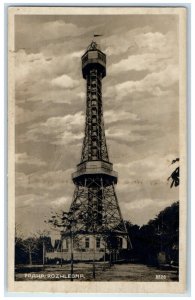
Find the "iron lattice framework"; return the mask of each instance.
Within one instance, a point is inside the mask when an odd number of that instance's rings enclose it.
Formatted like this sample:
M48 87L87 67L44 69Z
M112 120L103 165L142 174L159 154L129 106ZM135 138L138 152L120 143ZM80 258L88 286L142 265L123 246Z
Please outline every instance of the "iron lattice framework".
M85 135L83 145L82 153L81 162L85 161L94 160L100 160L109 161L107 148L106 143L104 127L103 119L102 102L102 76L97 69L92 69L87 76L86 80L87 80L86 115L86 120Z
M103 117L102 94L102 80L106 75L106 55L98 48L96 43L92 42L85 53L82 57L82 68L83 76L86 81L86 115L85 132L80 163L77 166L77 170L72 174L72 178L75 185L75 190L71 206L70 211L75 222L72 229L75 234L94 234L102 235L102 237L117 236L125 237L131 247L130 240L121 213L114 186L117 182L117 174L113 169L112 163L110 163L107 148L105 134Z

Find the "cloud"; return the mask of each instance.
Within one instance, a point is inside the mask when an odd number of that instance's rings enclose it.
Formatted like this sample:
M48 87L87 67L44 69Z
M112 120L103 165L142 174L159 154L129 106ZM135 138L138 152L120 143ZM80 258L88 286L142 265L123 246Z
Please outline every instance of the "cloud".
M106 110L104 113L104 118L106 122L106 124L109 124L115 122L128 120L132 120L136 121L139 120L138 116L136 114L126 111L117 111L117 112L114 110Z
M31 89L30 93L23 91L17 102L21 104L25 104L29 102L33 102L36 103L37 107L43 103L50 104L50 106L60 104L70 104L75 103L79 106L83 101L85 95L82 89L82 85L81 87L77 87L73 89L63 88L63 89L53 85L51 89L51 85L45 86L43 84L41 88L40 86L40 92L36 93L35 90L37 88ZM47 112L41 111L42 116ZM38 113L38 108L37 110L37 115ZM73 107L75 107L74 104Z
M146 70L150 71L154 71L165 68L168 64L173 63L173 62L169 60L171 59L166 57L168 56L163 54L149 53L146 53L142 54L138 54L129 56L129 57L111 65L108 69L109 74L114 75L118 75L116 74L121 73L133 70L138 71Z
M28 208L32 207L31 208L35 207L37 202L41 203L40 202L40 201L42 202L44 198L44 196L42 196L38 195L38 196L34 194L24 194L26 195L21 195L16 197L16 208L23 208L30 207Z
M116 28L114 33L104 39L103 40L103 44L105 44L106 50L105 50L108 56L120 55L120 56L125 54L127 52L132 52L136 51L136 53L139 49L139 48L135 41L136 36L137 36L141 33L146 31L147 32L151 30L151 27L147 26L146 27L140 28L136 28L128 30L126 29L128 28L118 28L118 33ZM116 37L117 34L117 39Z
M19 85L19 87L28 81L29 80L30 81L35 78L34 77L33 75L39 75L41 70L43 71L43 72L47 70L46 65L48 66L51 62L46 61L44 56L42 53L30 54L26 54L25 50L21 50L15 53L15 71L16 89Z
M78 66L80 61L81 52L79 51L68 53L64 53L63 55L53 56L50 60L50 56L42 52L38 53L32 53L28 54L25 50L20 50L15 53L15 73L16 85L33 81L38 82L39 79L43 79L48 80L51 78L55 78L59 72L63 75L75 70L75 68L72 69L72 63Z
M69 36L71 37L80 35L85 32L85 30L84 28L80 28L74 24L72 23L66 23L65 21L61 20L55 20L57 21L46 22L42 24L41 33L40 31L41 37L46 36L44 37L49 37L49 39L55 39L60 37L64 37L64 38Z
M48 191L53 192L51 191L57 192L57 189L64 188L68 189L70 186L70 184L72 188L71 175L74 170L75 169L66 169L68 170L63 170L43 171L39 170L39 171L29 174L25 174L21 172L17 172L16 174L16 178L17 188L19 188L24 191L27 189L31 189L35 194L39 193L39 191L41 191L48 194Z
M129 31L129 35L133 35L133 42L136 47L136 51L127 50L128 56L117 56L121 59L115 60L108 65L108 73L112 76L113 86L107 87L106 88L105 96L113 98L117 97L118 102L118 97L123 98L129 94L134 94L138 95L140 93L144 94L148 93L153 96L166 96L173 92L172 86L178 82L178 76L179 72L178 67L178 53L177 49L178 45L177 37L173 31L170 31L164 34L159 32L139 32L135 35ZM134 74L136 72L142 73L143 78L136 80ZM119 78L120 74L123 79L121 82L117 82L115 78Z
M124 217L129 220L134 224L142 225L147 223L149 219L154 219L158 214L161 210L170 205L177 200L156 198L155 199L145 198L143 199L138 200L140 201L133 201L129 203L124 203Z
M164 95L165 96L169 94L170 93L169 89L170 89L172 85L178 83L178 79L179 74L178 67L177 65L168 65L166 68L161 71L157 72L150 73L143 78L142 80L136 81L126 81L118 84L113 87L108 87L105 93L107 97L116 97L121 99L129 95L129 96L134 93L144 93L144 94L148 93L154 96L160 96Z
M50 55L42 53L27 53L22 49L15 54L15 68L16 90L15 88L16 96L16 104L22 105L31 102L36 102L36 111L32 112L32 113L28 110L26 105L19 109L17 118L17 122L24 123L23 119L26 120L28 115L29 121L34 119L34 115L38 116L40 103L46 103L52 105L52 103L78 103L78 106L84 100L85 84L84 80L79 82L81 78L80 69L80 63L81 51L75 51L68 53L64 52L60 55ZM20 110L22 109L26 110L26 115ZM46 112L41 111L41 114L45 114Z
M104 44L108 45L106 49L106 53L111 56L116 55L120 55L121 56L127 53L132 55L137 54L139 55L143 53L157 53L155 54L163 53L168 55L174 55L174 57L177 57L177 53L175 51L177 49L177 41L178 43L177 34L173 31L169 30L168 32L164 33L156 31L150 26L147 26L124 31L118 34L116 40L116 35L112 35L104 40Z
M131 178L131 182L129 181L128 180L128 184L133 183L133 181L138 179L139 181L146 182L158 181L159 180L166 183L169 175L174 170L175 166L171 165L171 163L175 156L174 153L170 153L166 155L163 157L157 153L152 155L148 155L144 158L129 162L130 163L121 163L115 164L115 168L119 174L123 174L124 181L127 178Z
M65 197L60 197L51 201L50 204L52 207L53 205L59 207L65 207L63 206L67 204L67 203L69 204L71 200L71 197L65 196L67 197L63 196Z
M142 141L146 139L144 136L137 132L138 133L133 133L130 128L119 128L114 127L116 128L110 128L106 129L105 133L108 140L114 140L120 143L122 142L129 143L137 141Z
M46 164L46 162L45 162L40 159L39 158L30 156L26 153L16 153L15 156L15 162L18 164L26 164L30 165L45 166Z
M151 199L142 199L138 201L135 201L128 203L125 204L126 208L130 209L129 210L133 209L137 209L141 210L149 206L153 203L155 202Z
M25 109L17 105L15 107L15 123L18 124L22 124L28 122L30 122L37 118L38 116L42 116L41 112L39 110L35 112L36 111L32 111L28 109Z
M114 141L121 145L123 144L123 143L128 145L129 147L133 147L134 142L135 143L142 143L147 140L152 132L153 137L155 133L158 129L158 125L154 123L145 121L141 118L139 117L135 114L130 115L130 117L126 119L120 119L116 122L111 123L107 125L107 118L106 121L106 128L105 132L108 143L112 143ZM115 115L117 120L117 112L114 113L113 120ZM118 110L119 118L120 116L120 110ZM128 113L124 115L127 117ZM113 151L113 148L110 150ZM147 138L146 136L147 133Z
M147 32L136 35L135 40L135 41L138 46L140 51L146 53L151 53L149 52L156 53L158 56L159 52L170 56L171 55L175 57L177 57L177 53L175 53L175 49L177 48L177 35L172 31L168 31L168 32L164 34L161 32L156 32Z
M48 118L45 122L33 123L28 129L25 134L20 136L20 140L24 142L31 141L35 141L37 142L42 141L46 141L51 144L66 145L80 141L83 137L83 129L81 132L81 123L84 129L84 117L83 112L80 111L72 115L66 115L62 117L56 117Z
M44 227L44 220L48 220L51 214L51 210L55 211L59 209L68 210L70 206L74 189L74 185L71 181L71 174L73 171L73 169L68 169L64 171L60 171L44 172L40 171L32 174L16 173L16 185L17 189L16 200L16 223L22 223L24 227L23 228L24 233L28 235L30 231L36 232ZM45 229L50 229L47 225Z
M73 79L69 76L65 74L56 78L52 79L51 84L58 87L63 88L71 88L71 89L77 86L79 82L79 81Z
M16 172L15 175L15 179L16 191L19 190L24 187L28 187L29 182L29 178L28 177L25 173L21 172Z
M58 20L45 21L36 19L36 16L33 21L34 15L31 19L28 15L28 18L23 18L22 22L19 18L16 18L16 22L17 44L19 47L22 42L27 46L27 49L32 47L36 50L45 47L49 44L60 42L65 42L66 40L78 38L85 34L86 35L91 31L98 27L93 25L85 27L78 26L74 23L63 20L63 16L59 16Z

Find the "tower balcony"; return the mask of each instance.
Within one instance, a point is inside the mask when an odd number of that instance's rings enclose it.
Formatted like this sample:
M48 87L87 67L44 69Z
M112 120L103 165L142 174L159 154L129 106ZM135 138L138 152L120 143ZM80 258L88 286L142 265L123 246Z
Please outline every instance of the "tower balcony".
M118 175L117 172L113 170L113 166L112 163L98 160L90 161L83 162L77 165L77 171L72 174L72 179L75 184L79 184L80 183L84 184L86 179L101 179L102 177L103 182L109 185L113 183L116 184Z

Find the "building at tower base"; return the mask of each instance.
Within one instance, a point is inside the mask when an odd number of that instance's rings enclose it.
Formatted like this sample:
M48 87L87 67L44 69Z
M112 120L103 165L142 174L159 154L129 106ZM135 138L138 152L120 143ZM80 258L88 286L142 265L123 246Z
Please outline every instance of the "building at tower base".
M74 259L74 261L106 261L110 260L110 255L113 262L124 258L124 255L120 255L123 250L124 254L127 249L128 251L127 239L123 237L118 236L118 246L112 249L107 247L107 242L106 244L101 235L94 236L93 234L83 234L76 238L73 242L73 247L72 251ZM46 255L47 260L58 260L71 261L71 237L65 237L64 238L62 234L62 243L58 248L53 251L47 252ZM79 243L77 242L79 238ZM76 244L75 242L76 239Z

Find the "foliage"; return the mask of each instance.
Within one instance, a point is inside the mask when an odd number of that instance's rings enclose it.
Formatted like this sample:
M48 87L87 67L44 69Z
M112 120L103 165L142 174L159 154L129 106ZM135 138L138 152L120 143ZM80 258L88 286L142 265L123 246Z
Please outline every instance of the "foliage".
M169 181L170 179L172 180L170 188L171 186L171 189L174 185L175 187L179 186L180 180L180 170L178 166L171 174L167 180ZM175 158L177 159L173 160L171 164L173 164L177 162L179 162L179 158Z
M132 225L130 222L126 222L128 231L130 236L133 247L132 255L133 255L142 262L145 263L154 265L158 264L158 255L161 251L165 253L167 262L174 261L177 265L178 261L179 235L179 202L176 202L159 213L155 219L149 221L147 224L140 227L136 225Z
M38 235L31 236L27 238L20 237L16 235L15 240L15 263L16 265L21 264L28 264L32 265L34 262L37 263L41 263L43 258L43 245L44 243L44 247L48 250L52 250L51 239L46 233L40 233L40 232L36 234Z

